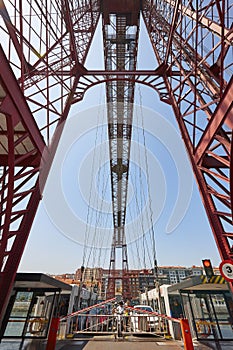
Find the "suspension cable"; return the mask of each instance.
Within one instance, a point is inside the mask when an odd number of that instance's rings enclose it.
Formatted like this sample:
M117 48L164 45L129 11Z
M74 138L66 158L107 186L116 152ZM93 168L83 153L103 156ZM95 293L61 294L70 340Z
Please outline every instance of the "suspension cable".
M156 278L158 277L157 273L158 273L157 261L156 254L155 232L154 231L153 218L152 201L149 189L148 188L148 192L149 208L151 233L152 245L153 252L154 272ZM150 178L148 161L148 157L147 157L145 132L143 115L142 106L142 95L141 90L139 85L139 101L142 118L142 125L143 141L145 153L146 174L147 175L148 183L150 183Z
M92 180L91 180L89 196L88 201L88 207L87 211L86 224L84 236L84 242L83 257L83 261L82 265L85 266L86 259L88 246L88 242L90 237L91 225L93 218L93 211L90 206L92 193L93 192L94 178L94 170L96 162L96 151L98 138L98 134L99 130L100 120L101 92L100 93L99 102L99 106L97 116L97 124L95 136L94 147L94 151L93 160L91 168L91 174Z

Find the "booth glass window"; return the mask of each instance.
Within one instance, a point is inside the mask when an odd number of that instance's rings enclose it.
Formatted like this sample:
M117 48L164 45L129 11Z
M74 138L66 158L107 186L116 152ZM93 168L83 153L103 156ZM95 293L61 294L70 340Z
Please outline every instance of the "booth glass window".
M53 303L54 297L50 298L44 293L40 293L33 291L17 291L16 296L11 309L10 314L4 334L4 337L23 337L27 338L36 337L45 337L47 334L49 322L51 314L53 307Z
M214 293L199 291L201 292L182 294L182 298L186 317L193 320L193 324L190 324L193 332L196 333L197 339L203 340L206 339L233 340L233 325L232 310L233 312L232 298L228 292L224 293Z
M13 306L4 336L11 336L13 337L22 336L26 319L28 314L30 304L33 296L33 292L18 292Z

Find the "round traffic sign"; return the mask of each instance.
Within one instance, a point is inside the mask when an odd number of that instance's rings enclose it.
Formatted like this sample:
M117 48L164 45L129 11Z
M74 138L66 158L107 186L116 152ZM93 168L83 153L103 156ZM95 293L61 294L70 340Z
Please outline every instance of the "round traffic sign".
M228 281L233 282L233 261L231 260L226 260L222 261L219 267L221 275Z

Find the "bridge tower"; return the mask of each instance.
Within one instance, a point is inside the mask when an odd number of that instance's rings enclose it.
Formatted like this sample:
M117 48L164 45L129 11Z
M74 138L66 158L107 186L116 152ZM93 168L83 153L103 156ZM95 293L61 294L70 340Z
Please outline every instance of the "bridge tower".
M232 214L233 179L232 150L233 101L232 54L233 33L231 1L149 0L134 1L130 0L42 0L38 2L15 0L8 2L0 0L0 131L0 200L1 206L0 219L0 307L2 320L11 292L15 276L43 191L44 186L71 106L82 99L86 90L97 84L105 82L108 105L109 138L114 230L110 268L113 273L108 281L113 281L110 293L114 290L116 254L118 247L122 252L122 270L126 272L128 263L124 229L127 194L127 180L129 163L132 110L128 107L133 101L135 83L141 83L151 87L159 94L161 101L171 105L195 176L217 246L222 259L233 259L232 241L233 237ZM154 70L136 70L139 13L144 22L158 63ZM103 32L105 63L105 70L87 70L85 63L99 20L103 21ZM127 281L122 277L122 286ZM123 287L124 293L129 292Z
M127 199L127 187L129 172L130 149L133 118L134 89L135 81L120 79L114 81L110 80L106 82L108 117L108 132L110 155L110 164L112 196L113 218L114 230L111 249L107 294L107 298L111 298L120 293L125 298L130 298L130 286L128 276L128 264L127 249L125 233L125 226ZM111 1L102 0L103 33L105 53L105 69L112 74L116 71L126 74L130 71L136 70L139 29L140 11L140 1L126 1L123 6L122 1ZM119 261L120 266L117 266L117 261ZM116 255L120 253L120 258ZM116 280L118 287L116 289Z

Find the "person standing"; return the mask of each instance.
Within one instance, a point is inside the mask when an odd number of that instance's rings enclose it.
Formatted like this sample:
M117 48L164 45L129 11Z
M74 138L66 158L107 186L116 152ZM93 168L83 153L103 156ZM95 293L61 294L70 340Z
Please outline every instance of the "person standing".
M124 305L124 311L125 319L125 323L124 327L126 332L129 331L129 326L130 312L130 308L129 310L130 303L129 299L127 299Z

